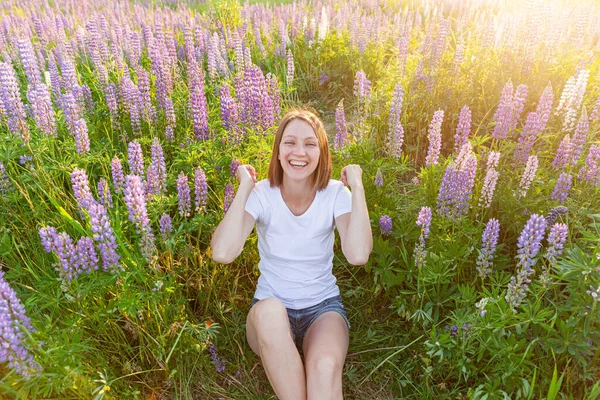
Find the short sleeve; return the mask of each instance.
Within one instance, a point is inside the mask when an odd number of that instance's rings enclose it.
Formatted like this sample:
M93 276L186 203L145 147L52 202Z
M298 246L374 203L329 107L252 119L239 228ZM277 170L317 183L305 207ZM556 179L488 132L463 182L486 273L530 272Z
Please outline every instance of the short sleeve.
M250 194L246 202L245 210L253 216L256 222L260 222L264 215L264 209L263 205L260 200L259 196L257 192L257 188L255 187Z
M335 218L346 213L351 212L352 208L352 195L350 191L346 186L342 186L342 187L338 192L335 199L334 204L334 218Z

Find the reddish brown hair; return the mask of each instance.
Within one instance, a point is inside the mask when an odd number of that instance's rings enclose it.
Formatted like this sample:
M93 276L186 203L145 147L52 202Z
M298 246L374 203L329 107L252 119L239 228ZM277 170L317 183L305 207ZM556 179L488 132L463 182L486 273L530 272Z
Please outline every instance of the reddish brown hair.
M270 186L280 186L283 182L283 171L279 159L279 149L285 128L289 122L295 119L300 119L308 123L312 128L317 138L320 154L318 165L312 176L313 187L319 191L325 189L328 185L331 178L332 172L331 160L327 136L323 122L315 111L305 108L294 108L289 111L282 117L275 135L271 160L269 166L268 175Z

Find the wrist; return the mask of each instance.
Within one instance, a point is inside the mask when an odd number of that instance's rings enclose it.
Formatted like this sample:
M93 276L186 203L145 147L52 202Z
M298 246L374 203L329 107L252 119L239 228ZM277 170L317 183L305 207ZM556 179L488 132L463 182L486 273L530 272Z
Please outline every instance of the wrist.
M253 182L248 182L250 183L241 183L238 188L238 193L241 193L245 195L249 195L252 191L253 190L255 185Z
M364 187L362 182L358 182L360 183L355 183L354 185L350 186L351 190L354 191L364 191Z

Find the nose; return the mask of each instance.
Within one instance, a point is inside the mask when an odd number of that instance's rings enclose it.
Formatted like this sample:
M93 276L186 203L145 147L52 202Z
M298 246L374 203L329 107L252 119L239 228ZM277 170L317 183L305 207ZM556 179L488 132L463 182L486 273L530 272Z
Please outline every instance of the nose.
M293 154L296 155L302 155L306 154L306 147L302 144L298 144L294 146L293 150Z

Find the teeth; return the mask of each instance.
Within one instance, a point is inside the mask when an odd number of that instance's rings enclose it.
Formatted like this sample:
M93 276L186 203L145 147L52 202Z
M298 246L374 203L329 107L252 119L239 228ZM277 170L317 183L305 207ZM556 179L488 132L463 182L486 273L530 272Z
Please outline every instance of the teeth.
M294 166L302 167L307 165L307 163L302 163L290 162L291 165Z

